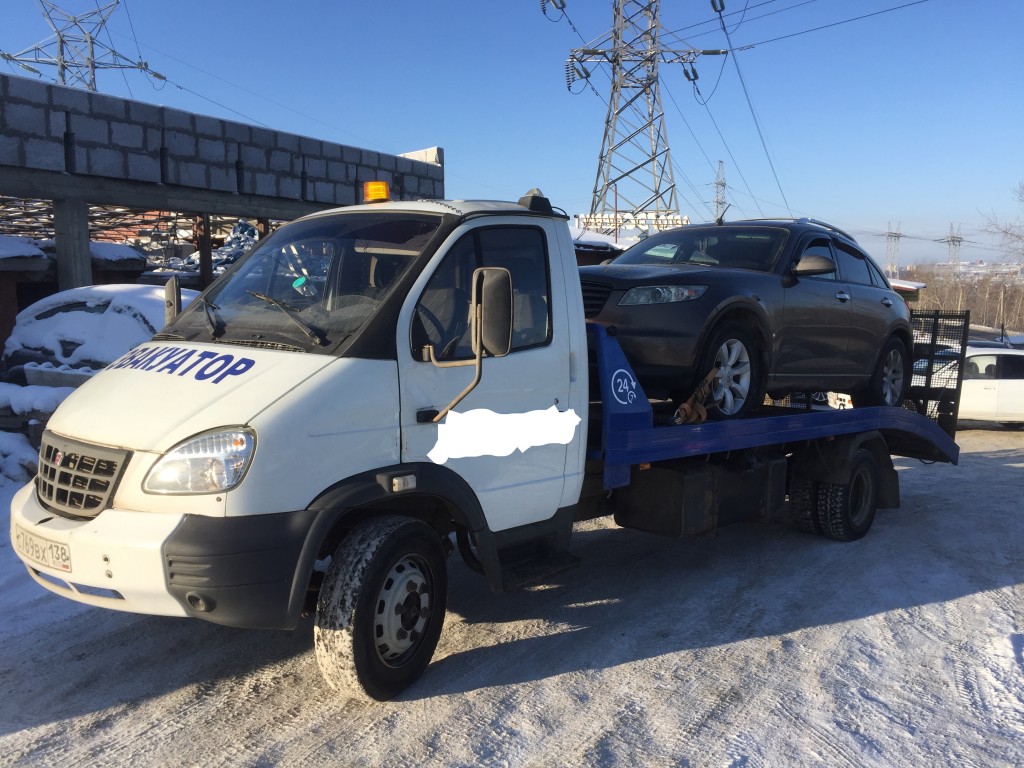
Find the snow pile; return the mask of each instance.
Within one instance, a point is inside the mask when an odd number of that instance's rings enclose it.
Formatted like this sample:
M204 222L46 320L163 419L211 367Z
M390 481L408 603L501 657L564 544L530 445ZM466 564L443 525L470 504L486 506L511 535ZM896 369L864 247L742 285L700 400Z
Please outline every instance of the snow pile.
M19 415L34 413L52 413L63 400L74 390L70 387L20 386L8 383L0 383L0 410L10 409L14 414Z
M29 481L35 473L38 460L38 454L24 435L5 432L0 432L0 488L10 485L19 486Z

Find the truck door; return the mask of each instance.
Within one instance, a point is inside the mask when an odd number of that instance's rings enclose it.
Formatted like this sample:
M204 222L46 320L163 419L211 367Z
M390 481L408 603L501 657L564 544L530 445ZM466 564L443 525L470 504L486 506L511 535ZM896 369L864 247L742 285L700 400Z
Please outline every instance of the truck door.
M475 490L492 530L496 531L550 518L561 505L567 448L581 433L569 406L570 358L564 312L560 269L552 276L548 243L557 241L550 231L553 223L540 219L502 218L457 230L421 277L403 309L398 328L398 344L403 462L432 462L453 469ZM503 267L511 274L513 290L512 346L508 356L484 358L480 383L438 424L427 419L450 404L474 379L475 366L446 367L452 363L473 361L469 319L473 271L482 267ZM426 359L424 349L431 344L439 366Z

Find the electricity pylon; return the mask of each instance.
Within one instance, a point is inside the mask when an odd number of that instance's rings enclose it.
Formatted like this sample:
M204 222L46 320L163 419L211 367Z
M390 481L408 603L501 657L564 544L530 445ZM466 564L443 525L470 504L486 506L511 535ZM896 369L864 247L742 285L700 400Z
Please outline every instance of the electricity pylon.
M611 89L588 226L608 230L625 223L659 227L681 225L673 170L661 99L658 69L660 64L681 64L688 80L696 80L695 59L702 54L725 54L721 51L679 50L663 46L660 41L660 0L613 0L614 24L611 31L582 48L572 49L566 66L567 86L571 89L576 80L589 80L591 73L588 65L611 64Z
M16 54L0 51L0 59L13 63L34 74L43 74L32 65L53 66L57 68L57 81L62 85L80 85L87 90L96 91L96 70L101 69L139 69L161 79L159 74L151 71L144 61L133 62L101 41L99 36L110 17L117 8L121 0L117 0L77 15L72 15L49 0L37 0L54 35Z
M904 236L900 231L900 223L898 222L895 231L892 229L890 221L888 231L886 232L887 244L887 252L886 265L887 277L899 279L900 274L899 251L900 239Z
M715 184L714 211L715 220L718 221L724 218L725 211L729 207L726 199L725 192L727 187L724 172L724 163L720 159L718 162Z
M965 240L960 234L960 228L959 224L955 233L951 222L948 236L939 240L939 242L946 242L948 246L948 264L950 268L955 268L959 266L959 254L961 245Z

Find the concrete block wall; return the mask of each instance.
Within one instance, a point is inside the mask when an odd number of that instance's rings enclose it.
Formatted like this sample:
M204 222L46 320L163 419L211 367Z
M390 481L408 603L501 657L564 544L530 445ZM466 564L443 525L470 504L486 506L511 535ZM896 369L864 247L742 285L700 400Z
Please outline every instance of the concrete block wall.
M281 198L333 205L356 204L363 180L389 180L395 199L444 198L443 152L438 148L396 156L106 95L41 82L33 79L0 74L0 164L24 168Z

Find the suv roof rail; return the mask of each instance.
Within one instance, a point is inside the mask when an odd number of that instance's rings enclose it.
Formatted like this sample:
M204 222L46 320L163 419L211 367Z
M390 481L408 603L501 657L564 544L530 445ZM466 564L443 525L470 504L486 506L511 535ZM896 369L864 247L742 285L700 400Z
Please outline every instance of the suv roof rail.
M817 225L835 232L840 235L856 243L856 239L843 230L829 223L813 218L805 217L797 220L802 223L808 223Z
M799 218L793 217L771 217L769 218L762 218L744 219L739 221L746 222L767 222L776 221L783 222L787 221L804 224L812 224L826 229L836 233L855 243L857 242L853 236L836 226L815 218L803 217Z

